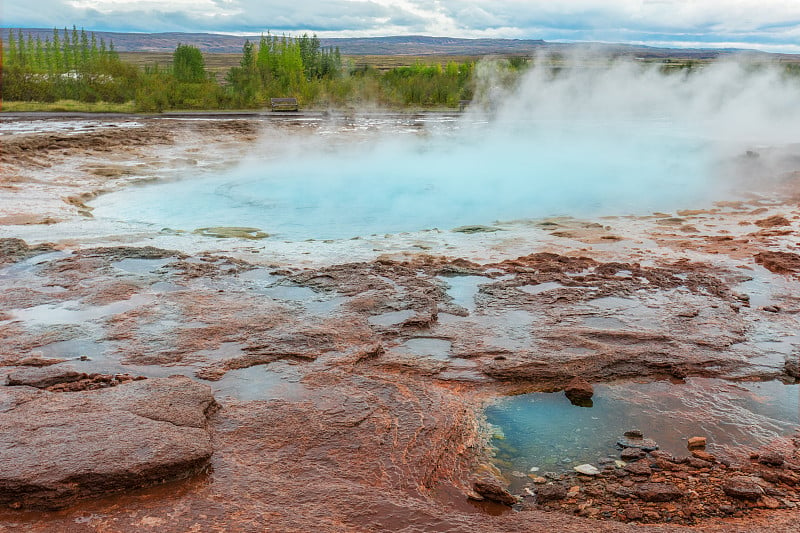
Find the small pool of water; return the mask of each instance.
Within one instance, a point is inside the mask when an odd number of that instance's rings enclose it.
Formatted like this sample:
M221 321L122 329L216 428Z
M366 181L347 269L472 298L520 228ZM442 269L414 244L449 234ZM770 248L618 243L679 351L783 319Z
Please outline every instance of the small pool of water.
M675 455L687 455L686 440L693 436L707 436L709 452L724 454L736 449L741 453L768 444L775 439L793 433L800 425L800 385L783 385L777 381L754 383L731 383L720 380L695 378L681 384L662 382L644 384L596 385L592 408L573 406L563 393L533 393L503 398L486 408L487 421L497 429L492 443L496 448L496 458L503 471L521 473L571 470L574 466L585 463L597 464L603 459L618 458L617 440L628 430L641 429L646 437L654 439L663 450Z
M190 231L210 226L257 227L279 240L337 239L438 228L447 230L458 226L568 214L590 216L621 212L635 214L697 206L706 202L710 159L705 143L686 132L672 131L663 124L645 120L618 125L565 120L544 122L491 123L478 126L456 123L411 135L393 135L385 131L369 138L342 131L341 136L354 135L354 142L325 143L319 135L310 140L287 136L283 155L265 160L250 160L225 173L192 173L182 179L132 187L93 199L94 217Z

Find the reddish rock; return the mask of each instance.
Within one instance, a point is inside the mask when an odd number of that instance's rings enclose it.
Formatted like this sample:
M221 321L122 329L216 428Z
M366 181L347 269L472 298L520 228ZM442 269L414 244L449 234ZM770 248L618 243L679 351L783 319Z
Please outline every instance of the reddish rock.
M6 382L7 386L29 386L42 389L58 384L72 382L87 378L87 374L75 371L74 368L55 365L54 366L34 367L28 367L16 369L7 375Z
M785 460L783 455L777 452L773 451L768 451L760 454L759 453L758 462L765 465L774 466L782 466Z
M764 491L759 484L749 477L735 477L724 482L722 486L724 493L731 497L742 500L757 501L764 495Z
M517 502L517 498L508 492L500 483L497 479L491 478L482 478L474 482L473 487L475 492L485 499L507 505L512 505Z
M17 508L62 508L81 498L106 494L114 491L145 486L188 476L205 467L212 452L210 435L206 427L208 414L215 404L210 388L182 376L131 382L118 387L86 392L63 394L39 391L32 396L29 388L5 387L2 404L13 406L0 414L0 503Z
M800 255L791 252L771 251L763 251L755 255L755 261L774 273L783 274L788 274L800 271Z
M638 448L624 448L620 453L620 458L625 461L634 461L645 457L646 453Z
M693 450L691 449L696 449L700 448L701 449L706 447L707 441L706 437L702 437L696 436L697 437L692 437L688 439L687 444L688 449Z
M649 502L667 502L679 499L683 496L683 492L678 487L671 483L666 482L664 483L640 483L634 487L633 494L641 500Z
M775 215L767 218L758 220L754 222L755 225L764 228L784 226L790 226L791 224L789 220L784 217L779 215Z
M567 385L564 390L565 394L570 401L574 403L588 400L592 398L594 391L592 385L584 379L579 377L574 377Z
M643 460L640 460L635 462L627 464L624 468L624 470L634 475L649 475L653 472L651 468L647 461Z
M692 456L698 459L712 463L716 461L716 457L709 453L702 450L695 449L691 451Z
M563 500L568 495L568 489L564 486L560 484L548 484L539 486L536 490L537 500L541 502L560 500Z

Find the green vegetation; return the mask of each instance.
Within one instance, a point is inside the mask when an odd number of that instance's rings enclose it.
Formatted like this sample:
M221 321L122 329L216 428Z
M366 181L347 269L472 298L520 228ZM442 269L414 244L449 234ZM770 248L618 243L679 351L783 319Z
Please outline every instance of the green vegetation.
M136 68L122 62L111 43L105 43L104 39L97 40L94 35L73 28L71 32L65 28L62 34L54 29L52 38L34 40L29 34L26 39L22 32L10 30L8 42L3 44L3 99L7 101L25 101L54 102L58 100L74 100L89 103L101 101L106 102L122 103L133 99L138 72Z
M217 64L210 72L200 49L180 43L166 65L155 62L135 64L122 60L111 42L98 41L93 34L74 28L54 31L51 39L36 39L11 29L2 49L4 110L132 110L150 112L184 109L256 109L266 107L271 97L295 97L304 108L359 106L367 104L394 107L458 107L459 100L470 99L473 93L474 60L377 68L343 59L338 49L321 47L319 38L305 34L298 38L265 34L255 43L246 41L238 63L225 71ZM517 70L522 66L510 65L508 69Z

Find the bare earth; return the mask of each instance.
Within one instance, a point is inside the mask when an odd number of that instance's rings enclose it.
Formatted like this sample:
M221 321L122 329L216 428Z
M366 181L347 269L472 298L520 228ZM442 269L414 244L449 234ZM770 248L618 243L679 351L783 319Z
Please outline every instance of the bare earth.
M744 170L770 186L700 210L587 220L564 218L516 223L492 232L427 231L346 242L285 243L151 230L94 219L89 201L99 194L141 182L224 168L253 150L273 151L285 134L309 135L330 126L343 137L359 135L344 118L335 127L318 117L91 118L4 116L0 176L0 372L7 385L0 387L0 531L797 531L800 515L800 433L759 448L674 457L658 452L627 458L625 467L612 465L597 476L569 475L534 481L505 505L507 481L491 462L482 407L493 398L510 393L561 390L576 376L593 383L711 378L794 383L798 378L800 181L800 147L784 147L781 170L745 161ZM471 305L454 297L450 283L467 275L484 278ZM448 348L447 357L425 357L407 348L409 338Z

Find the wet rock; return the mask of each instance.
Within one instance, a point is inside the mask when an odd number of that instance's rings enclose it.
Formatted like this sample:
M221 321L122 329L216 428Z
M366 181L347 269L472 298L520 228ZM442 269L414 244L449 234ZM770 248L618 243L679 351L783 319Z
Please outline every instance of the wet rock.
M269 237L269 234L262 231L258 228L248 227L207 227L205 228L197 228L193 233L206 236L218 238L238 238L254 240L263 239Z
M700 449L691 450L691 455L696 458L707 462L712 463L716 462L716 457L712 454Z
M501 485L500 481L495 478L486 477L476 480L473 485L473 488L475 492L485 499L507 505L512 505L517 503L517 498L511 494Z
M758 220L754 222L755 225L762 228L766 228L784 226L790 226L791 224L789 220L784 217L779 215L775 215L767 218Z
M599 469L594 466L590 464L583 464L576 466L573 468L577 473L589 476L595 476L601 473Z
M564 391L567 398L569 399L571 403L582 406L586 401L591 400L594 391L592 385L584 379L579 377L574 377L567 385Z
M540 486L536 489L536 493L538 501L543 502L559 500L566 498L568 491L567 487L561 484L549 484Z
M488 226L480 225L468 225L466 226L462 226L452 229L452 232L463 233L467 234L484 233L488 233L500 231L500 228Z
M773 305L766 305L768 306L763 306L761 309L766 312L774 313L778 313L782 310L779 306Z
M773 451L769 451L759 454L758 458L758 462L765 465L774 466L780 466L784 464L785 459L783 455L777 452Z
M707 441L706 437L702 437L696 436L697 437L692 437L688 439L687 444L687 448L691 450L692 449L705 448L707 444Z
M679 499L683 496L683 492L678 487L671 483L666 482L662 483L641 483L635 486L632 493L641 500L649 502L667 502Z
M637 429L634 429L627 431L624 433L624 437L634 439L642 439L644 436L642 431Z
M734 498L743 500L756 501L764 495L764 491L759 484L749 477L735 477L724 482L722 486L723 492L727 495Z
M793 357L787 358L784 365L784 371L786 375L797 380L800 379L800 356L796 355Z
M640 460L635 462L627 464L623 469L628 472L634 475L645 475L649 476L653 472L647 461L643 460Z
M15 363L15 366L43 367L65 362L65 359L53 358L48 358L36 356L24 358Z
M10 408L0 414L0 503L14 507L55 509L67 506L80 499L154 484L191 475L205 467L212 453L210 434L207 429L207 417L216 405L210 387L180 376L132 382L118 387L70 394L59 394L41 391L32 397L28 387L8 387L2 393L10 397ZM25 402L14 401L19 396L25 396Z
M53 251L53 246L50 244L42 244L34 246L29 246L24 240L16 238L0 238L0 264L14 263L46 252Z
M754 255L755 261L774 273L781 274L788 274L800 271L800 255L791 252L771 251L764 251Z
M657 450L659 447L657 443L653 440L648 438L632 437L625 436L617 441L617 446L624 448L635 448L647 452Z
M620 458L625 461L634 461L645 457L646 453L642 450L638 448L624 448L620 453Z
M73 382L89 377L86 373L78 372L71 367L51 366L45 367L34 367L17 369L8 374L6 381L7 386L28 386L43 389L57 384Z

